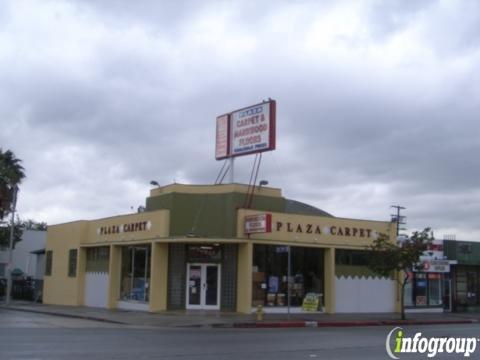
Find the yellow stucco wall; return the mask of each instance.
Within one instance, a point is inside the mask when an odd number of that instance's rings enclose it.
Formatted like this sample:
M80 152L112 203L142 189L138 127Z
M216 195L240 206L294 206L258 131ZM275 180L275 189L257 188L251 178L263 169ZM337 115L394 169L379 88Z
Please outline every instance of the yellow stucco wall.
M150 282L150 297L149 310L152 312L162 311L167 309L167 292L168 270L168 243L154 243L152 246L151 275Z
M53 250L52 273L49 277L45 275L43 301L47 304L70 305L84 305L84 287L86 256L86 247L108 245L110 249L108 302L108 308L115 308L118 300L120 279L121 249L118 245L123 243L128 244L140 241L146 243L153 242L153 240L167 237L169 232L169 209L149 212L118 216L90 221L79 221L49 226L47 233L46 251ZM70 249L78 249L77 266L77 276L73 277L68 277L68 254Z
M46 249L46 251L52 251L52 272L50 276L45 275L44 280L43 302L47 304L68 305L81 305L81 296L83 293L83 272L79 267L84 261L79 250L77 258L77 277L68 277L69 249L80 249L81 242L86 236L88 226L88 222L84 221L77 221L66 225L54 225L48 227Z
M331 248L325 249L324 257L325 275L325 283L324 296L325 312L333 314L335 311L335 257L335 248Z
M110 245L109 271L108 299L107 307L110 309L116 308L120 293L121 264L121 246L115 245Z
M252 308L252 269L253 247L253 243L244 243L238 245L237 277L237 312L250 313Z

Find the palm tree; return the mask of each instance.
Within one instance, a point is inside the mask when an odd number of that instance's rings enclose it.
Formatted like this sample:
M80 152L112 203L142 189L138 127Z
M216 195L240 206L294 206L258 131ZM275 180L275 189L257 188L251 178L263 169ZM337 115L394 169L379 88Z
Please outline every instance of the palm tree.
M24 169L20 164L21 160L16 158L13 152L9 150L3 151L0 147L0 221L11 209L14 194L14 190L21 182L25 177Z

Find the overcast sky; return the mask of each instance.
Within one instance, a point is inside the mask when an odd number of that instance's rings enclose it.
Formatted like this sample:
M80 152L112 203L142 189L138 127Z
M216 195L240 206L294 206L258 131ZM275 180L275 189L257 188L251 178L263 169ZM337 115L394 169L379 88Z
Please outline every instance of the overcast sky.
M457 239L480 240L480 1L155 1L0 1L0 147L12 150L23 162L27 175L19 199L20 216L54 224L79 219L91 219L129 212L145 202L153 178L163 185L174 182L198 184L213 183L221 166L214 158L215 116L271 98L277 101L277 150L264 155L259 178L268 180L271 186L280 187L286 197L304 201L340 217L385 220L390 219L390 205L398 204L407 207L408 232L431 225L437 238L456 233ZM236 182L248 182L253 156L243 157L236 160Z

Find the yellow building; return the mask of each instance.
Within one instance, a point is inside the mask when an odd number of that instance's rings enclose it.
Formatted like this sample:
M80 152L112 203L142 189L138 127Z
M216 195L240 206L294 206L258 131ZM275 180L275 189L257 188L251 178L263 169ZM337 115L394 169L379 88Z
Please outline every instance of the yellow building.
M187 309L207 309L248 313L258 305L263 305L268 312L285 312L289 301L293 312L306 311L302 306L307 293L320 300L313 310L329 312L390 312L398 309L398 290L393 279L375 277L367 268L368 254L364 249L381 233L394 237L396 223L337 218L317 208L283 197L279 188L257 187L250 199L248 186L239 184L219 185L189 185L173 184L151 190L144 212L88 221L81 221L49 226L46 249L46 271L44 283L44 302L48 304L79 305L152 311Z

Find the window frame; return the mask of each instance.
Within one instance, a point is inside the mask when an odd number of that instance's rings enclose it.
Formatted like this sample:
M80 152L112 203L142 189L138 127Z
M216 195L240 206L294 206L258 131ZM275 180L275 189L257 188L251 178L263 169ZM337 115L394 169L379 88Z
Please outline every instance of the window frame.
M69 249L68 260L68 277L76 277L77 275L78 254L78 249Z
M46 276L50 276L52 275L53 263L53 251L51 250L47 250L45 254L45 271L44 275Z

